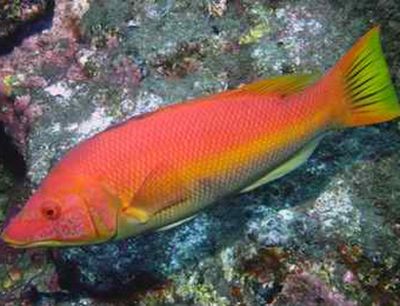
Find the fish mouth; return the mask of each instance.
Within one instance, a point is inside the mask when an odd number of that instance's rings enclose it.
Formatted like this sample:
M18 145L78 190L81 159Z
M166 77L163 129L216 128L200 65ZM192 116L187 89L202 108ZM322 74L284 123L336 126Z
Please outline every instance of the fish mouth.
M24 239L24 235L20 235L20 230L16 231L15 223L16 222L12 220L5 228L2 232L0 236L3 241L8 245L14 248L27 248L45 246L60 246L61 242L53 239L35 240L31 241ZM21 227L26 229L30 226L26 224L22 224L25 226ZM19 225L19 223L16 224ZM19 229L19 227L16 228Z
M3 233L1 236L2 240L6 242L9 245L14 248L22 249L24 248L45 247L62 247L81 246L87 244L87 243L80 241L66 241L50 240L46 240L31 242L20 241L11 239L7 235ZM95 244L105 242L106 240L97 241L91 241L90 244Z
M32 242L21 241L12 239L9 237L4 233L1 234L1 239L9 245L14 248L22 248L43 247L58 247L63 246L74 245L73 242L64 242L53 240L47 240Z
M22 249L24 248L43 247L51 247L64 246L67 244L61 244L60 242L56 241L43 241L30 243L26 243L4 238L2 239L10 246L14 248Z

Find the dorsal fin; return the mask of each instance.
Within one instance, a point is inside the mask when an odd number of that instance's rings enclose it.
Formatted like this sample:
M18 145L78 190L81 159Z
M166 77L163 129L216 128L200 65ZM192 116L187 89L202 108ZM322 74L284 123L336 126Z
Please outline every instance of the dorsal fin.
M319 73L314 73L310 74L296 74L281 76L276 77L264 80L254 82L250 84L241 86L238 90L243 91L247 91L260 94L264 94L275 93L280 94L285 96L293 94L301 91L307 87L315 82L319 77Z

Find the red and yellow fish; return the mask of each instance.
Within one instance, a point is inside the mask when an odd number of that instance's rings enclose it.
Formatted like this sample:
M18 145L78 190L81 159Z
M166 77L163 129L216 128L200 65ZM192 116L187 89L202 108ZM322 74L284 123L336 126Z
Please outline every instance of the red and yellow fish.
M289 75L256 82L236 89L174 105L127 121L98 134L78 145L65 155L49 174L19 214L11 220L1 236L5 241L15 247L56 246L91 244L133 236L143 232L172 226L194 216L197 212L221 198L236 193L245 192L283 176L306 161L327 131L339 128L372 124L387 121L400 116L400 108L379 41L379 29L375 27L359 40L347 54L323 77L318 81L314 75Z

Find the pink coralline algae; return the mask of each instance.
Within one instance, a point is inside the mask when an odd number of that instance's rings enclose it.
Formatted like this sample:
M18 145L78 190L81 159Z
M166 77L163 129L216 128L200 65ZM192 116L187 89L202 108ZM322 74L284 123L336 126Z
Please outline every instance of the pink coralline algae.
M139 67L129 59L127 58L123 58L118 64L113 67L113 71L111 73L111 78L110 78L115 84L120 85L126 84L129 86L127 87L132 87L136 86L139 82L141 78L141 75Z
M343 282L349 284L355 284L357 281L357 277L352 271L348 270L347 270L343 276Z
M23 152L26 144L26 137L30 126L34 121L38 117L43 113L39 105L31 104L31 99L28 95L15 98L15 100L10 99L5 95L0 93L0 121L4 126L7 133L13 136L13 139L20 152Z
M331 288L320 279L315 276L305 272L302 273L290 275L286 280L281 294L278 299L277 305L300 305L315 306L319 305L334 306L353 306L358 305L354 302L348 300L340 293Z
M40 19L50 9L52 5L52 1L46 0L26 1L16 1L4 0L0 2L0 38L6 39L23 27L25 23L28 23Z
M14 49L13 53L3 56L0 60L1 71L6 70L10 72L17 72L25 77L35 75L35 71L39 70L46 65L50 65L67 70L70 66L74 64L75 59L74 57L78 49L78 43L79 37L76 31L76 22L78 15L83 13L72 9L72 3L75 1L57 1L55 8L52 26L50 31L43 31L42 33L26 38L20 46Z
M33 89L51 88L58 82L73 84L89 80L95 83L120 86L126 88L135 88L142 78L140 67L129 57L125 55L119 56L117 60L113 60L112 54L119 43L118 38L111 34L104 49L98 49L84 42L79 23L84 13L89 7L89 1L64 1L56 1L51 28L40 33L26 38L20 46L14 48L13 52L0 57L0 83L1 105L0 121L19 148L21 152L25 151L27 132L34 119L43 114L37 102L30 98ZM93 66L96 70L93 74ZM89 59L85 58L89 55Z
M25 152L26 139L30 126L36 118L43 114L39 105L32 100L29 94L30 90L47 86L49 82L44 75L46 71L52 81L67 78L74 80L86 79L85 71L76 58L79 36L76 29L76 21L84 12L75 1L57 1L54 12L51 30L40 33L27 38L9 54L0 57L0 122L4 127L7 133L11 136L21 152ZM24 92L23 96L18 96L20 91Z

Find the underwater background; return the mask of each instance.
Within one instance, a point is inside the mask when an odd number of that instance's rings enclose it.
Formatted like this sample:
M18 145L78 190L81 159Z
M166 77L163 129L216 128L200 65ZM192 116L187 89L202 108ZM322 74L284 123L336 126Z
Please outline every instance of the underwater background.
M224 90L261 78L280 74L325 71L335 63L358 38L374 25L380 24L384 49L397 91L400 87L400 2L395 0L368 1L316 0L293 1L285 0L256 1L236 0L216 0L68 1L0 1L0 222L4 223L21 208L29 195L59 158L74 145L111 125L171 103ZM93 246L52 249L16 250L0 242L0 305L400 305L400 125L398 121L333 133L326 137L308 162L285 177L249 193L226 200L207 210L191 221L168 231L143 235L136 238Z

